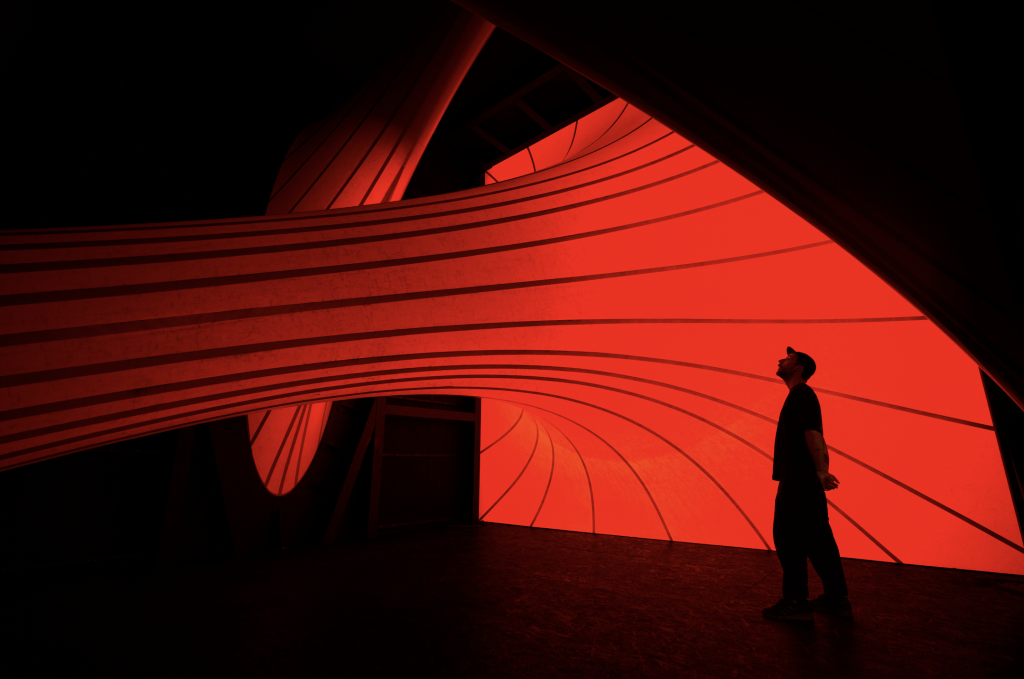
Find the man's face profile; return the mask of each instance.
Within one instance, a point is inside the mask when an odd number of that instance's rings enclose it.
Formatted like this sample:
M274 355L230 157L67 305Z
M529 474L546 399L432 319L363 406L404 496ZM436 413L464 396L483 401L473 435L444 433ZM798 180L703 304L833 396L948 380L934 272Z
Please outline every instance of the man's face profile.
M778 367L776 375L785 380L793 375L802 373L803 367L798 363L796 354L791 353L786 356L786 358L779 360Z

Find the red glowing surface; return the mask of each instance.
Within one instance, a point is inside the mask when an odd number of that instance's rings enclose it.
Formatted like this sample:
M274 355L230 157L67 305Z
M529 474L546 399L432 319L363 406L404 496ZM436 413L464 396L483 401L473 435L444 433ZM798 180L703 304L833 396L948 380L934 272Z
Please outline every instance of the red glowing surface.
M498 182L457 194L280 217L54 232L41 245L37 233L5 233L4 263L21 267L2 284L23 303L9 307L4 381L0 460L9 466L194 422L331 400L383 394L452 393L484 397L479 510L485 521L770 549L774 490L770 460L776 417L786 393L773 370L787 344L814 356L820 368L810 383L818 392L839 489L830 493L832 523L843 556L1024 574L1024 555L976 365L918 311L825 236L712 157L631 106L614 102L540 144L527 172L520 157L491 170Z
M1020 551L995 540L978 525L1020 544L983 391L975 364L920 313L851 257L779 204L761 194L729 205L577 245L571 263L534 258L536 269L555 267L569 275L586 275L592 267L646 268L674 264L680 252L709 266L592 284L587 300L562 300L581 315L631 313L639 316L745 320L620 328L591 328L559 343L606 356L559 356L556 368L522 369L522 376L573 380L552 386L524 380L515 389L546 392L547 397L520 392L484 401L481 512L487 521L758 548L770 544L775 483L770 483L775 417L785 396L785 386L773 375L774 361L790 343L814 355L821 367L811 382L821 398L833 470L845 484L830 496L832 523L844 556L1021 572ZM617 101L488 170L488 183L527 177L638 129L642 114ZM590 219L619 223L721 202L757 189L719 164L645 193L643 201L618 201ZM662 177L702 165L712 159L695 149ZM823 245L756 259L726 261L744 255L817 243ZM548 357L532 357L520 363L552 366Z
M286 494L301 480L314 456L321 440L331 408L331 403L323 402L249 413L248 418L250 443L252 447L253 458L260 476L268 490L277 495Z

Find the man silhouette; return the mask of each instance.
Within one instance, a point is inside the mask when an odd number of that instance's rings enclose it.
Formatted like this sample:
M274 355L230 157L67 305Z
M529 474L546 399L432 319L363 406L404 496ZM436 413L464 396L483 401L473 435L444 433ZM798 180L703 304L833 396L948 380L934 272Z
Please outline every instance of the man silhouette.
M816 364L810 356L787 347L787 356L778 363L777 375L787 384L789 392L779 417L774 448L773 479L779 482L775 506L773 532L777 554L783 569L783 597L777 604L763 610L763 615L771 619L813 623L813 610L852 618L852 609L847 597L847 587L838 548L829 523L825 492L838 488L839 480L829 472L829 458L824 440L820 405L814 391L805 383L816 371ZM808 604L807 563L808 557L822 581L825 593Z

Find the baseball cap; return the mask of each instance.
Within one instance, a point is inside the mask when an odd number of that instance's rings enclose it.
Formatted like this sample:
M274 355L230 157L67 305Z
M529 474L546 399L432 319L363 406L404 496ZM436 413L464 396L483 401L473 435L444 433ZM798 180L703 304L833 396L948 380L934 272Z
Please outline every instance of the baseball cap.
M805 380L809 379L816 372L816 363L808 354L796 351L788 345L786 349L787 354L795 354L797 357L797 363L804 367L803 376Z

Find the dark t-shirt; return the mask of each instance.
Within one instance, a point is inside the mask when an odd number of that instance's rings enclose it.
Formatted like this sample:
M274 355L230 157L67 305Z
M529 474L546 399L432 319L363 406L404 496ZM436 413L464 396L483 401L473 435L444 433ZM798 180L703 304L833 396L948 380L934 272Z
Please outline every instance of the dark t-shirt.
M791 389L783 405L779 418L774 448L773 480L795 483L810 482L817 483L815 466L805 439L805 430L815 430L823 434L822 418L820 404L814 391L805 384L798 384Z

